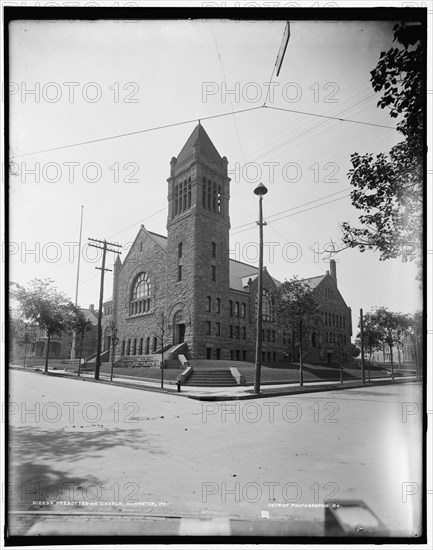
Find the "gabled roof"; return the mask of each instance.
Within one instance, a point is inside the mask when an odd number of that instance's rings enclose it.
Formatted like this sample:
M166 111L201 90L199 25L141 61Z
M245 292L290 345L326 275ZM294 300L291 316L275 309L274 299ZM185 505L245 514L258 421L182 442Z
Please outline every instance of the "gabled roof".
M90 320L91 321L93 325L97 325L97 323L98 321L96 316L90 309L86 308L80 308L80 309L83 313L85 316L86 320Z
M221 162L221 157L200 122L195 128L183 147L177 158L177 164L187 159L192 156L194 144L198 141L201 149L201 153L211 161L219 165Z
M136 249L135 246L142 233L149 236L151 240L157 244L165 253L166 247L167 238L159 234L148 231L142 223L140 228L134 240L132 245L129 249L123 262L124 266L130 254L133 254ZM117 263L117 258L116 261Z
M300 280L305 283L313 290L323 281L326 276L327 275L320 275L322 276L317 276L304 279Z
M148 232L161 248L163 248L165 251L167 247L167 237L150 231L148 231Z
M230 259L229 262L229 267L230 281L229 285L231 289L242 291L245 291L245 287L247 287L249 278L254 280L258 274L258 268L242 262L236 260Z

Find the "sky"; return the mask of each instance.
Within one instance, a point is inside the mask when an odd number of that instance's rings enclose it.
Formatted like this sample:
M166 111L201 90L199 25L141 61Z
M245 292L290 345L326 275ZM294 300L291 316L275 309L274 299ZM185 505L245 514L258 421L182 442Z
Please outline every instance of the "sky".
M165 236L167 217L167 182L171 157L177 156L199 119L219 152L228 158L230 180L231 257L254 265L258 264L258 203L253 191L260 180L269 190L263 201L265 253L264 262L271 275L282 281L296 275L302 278L324 274L329 268L329 250L341 248L341 221L356 223L359 214L351 204L348 173L351 153L385 153L402 138L394 129L396 123L385 110L379 109L369 79L381 53L392 47L394 21L291 21L290 40L279 77L273 75L271 88L269 84L285 26L283 21L237 21L203 19L155 21L16 21L10 26L10 141L13 173L10 179L10 280L25 285L33 278L53 278L57 287L75 300L81 206L83 206L83 231L78 302L83 308L99 302L100 252L88 247L88 237L120 243L124 258L141 225ZM382 305L394 311L413 312L422 306L415 264L398 260L379 261L378 252L347 250L336 253L338 286L348 306L352 307L354 328L358 322L359 311ZM108 271L105 281L105 300L112 294L112 276ZM356 120L367 124L320 118L313 114ZM72 146L101 138L133 133L119 138ZM116 256L108 254L107 265L111 268ZM168 127L146 132L141 131L163 126Z

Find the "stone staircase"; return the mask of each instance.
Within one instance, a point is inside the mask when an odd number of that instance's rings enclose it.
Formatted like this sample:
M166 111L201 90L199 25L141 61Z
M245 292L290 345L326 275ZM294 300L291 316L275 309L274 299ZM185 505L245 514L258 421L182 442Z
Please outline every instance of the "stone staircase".
M195 368L183 385L190 386L217 387L237 386L238 385L230 370L224 369L213 369L199 370Z
M85 372L94 371L96 367L96 359L97 353L95 353L85 358L85 359L81 369L81 371ZM110 350L103 350L105 351L101 351L100 357L101 363L106 362L108 362L110 353Z

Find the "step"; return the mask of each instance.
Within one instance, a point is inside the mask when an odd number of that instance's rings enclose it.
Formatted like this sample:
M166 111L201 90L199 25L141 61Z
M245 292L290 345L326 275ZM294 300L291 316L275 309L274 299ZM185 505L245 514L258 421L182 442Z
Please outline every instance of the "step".
M203 376L191 374L188 379L212 380L233 380L233 377L229 376Z
M194 367L193 371L195 374L208 375L216 375L214 374L221 375L231 375L231 371L227 370L205 370L195 369Z
M183 384L188 386L189 387L233 387L238 385L236 383L230 384L232 383L224 383L226 384L219 383L208 383L210 382L202 383L198 383L190 382L192 383Z
M229 370L215 369L217 370L198 370L194 369L190 376L186 379L185 385L192 386L218 387L225 386L237 386L237 383Z
M234 383L228 382L225 383L221 382L212 382L208 381L204 382L192 381L184 385L190 386L209 387L232 387L237 386L237 384L233 382Z
M227 376L227 374L212 374L209 376L208 376L201 374L191 374L190 377L194 376L194 378L202 378L207 380L209 378L214 378L217 380L226 378L231 380L234 377L230 376Z

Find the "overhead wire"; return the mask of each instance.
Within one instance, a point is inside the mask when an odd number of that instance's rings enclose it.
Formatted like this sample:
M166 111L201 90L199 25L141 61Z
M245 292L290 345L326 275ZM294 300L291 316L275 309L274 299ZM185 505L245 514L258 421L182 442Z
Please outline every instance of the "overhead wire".
M261 106L247 108L236 110L237 111L203 117L199 117L184 121L152 127L130 132L84 141L41 150L23 154L15 155L13 158L23 157L58 150L90 144L125 137L169 128L192 123L197 123L197 120L206 120L213 119L240 113L261 109Z
M368 296L354 289L350 286L339 276L338 278L338 282L345 287L362 298L368 299ZM315 260L310 257L310 255L303 251L303 255L313 264L318 265L318 269L325 275L327 270L318 264ZM269 228L279 236L284 239L286 244L289 242L285 236L284 236L272 226Z
M31 152L17 155L11 158L18 158L74 147L130 136L173 127L197 122L197 120L208 120L236 114L253 111L260 109L267 109L292 113L321 118L325 119L364 125L389 129L397 131L397 128L390 126L340 117L324 115L316 113L278 107L274 107L262 105L220 114L203 117L198 117L186 121L182 121L139 130L85 141Z
M352 99L352 92L353 92L364 85L364 82L361 78L358 82L348 88L345 95L347 99L346 102L350 102L349 108L358 104L358 97L367 92L362 89L354 94ZM288 133L287 124L284 124L279 128L283 130L280 135L276 136L277 130L273 129L272 131L273 141L275 142L275 146L280 143L280 141L283 137L287 137ZM315 126L311 126L307 119L302 119L302 121L297 123L295 128L291 127L290 130L293 135L293 131L302 131L308 127L310 131L315 128ZM263 145L250 154L255 157L264 151ZM325 113L334 115L335 113L331 112L333 104L328 103L329 107ZM340 115L347 111L347 107L338 114ZM317 125L326 124L326 120Z
M271 218L297 209L317 202L330 197L334 196L343 192L347 192L351 188L347 188L342 190L311 201L304 203L283 211L267 216L267 221ZM255 220L254 222L248 222L248 223L237 226L232 229L234 231L241 228L251 224L256 225L256 224Z
M274 110L306 115L321 118L343 122L347 122L364 125L383 128L389 129L397 131L396 127L380 124L369 122L367 122L339 117L319 114L310 112L291 109L279 107L263 106L264 108Z
M325 202L318 205L295 212L286 215L279 218L268 221L267 220L267 224L273 223L305 212L330 204L339 200L341 200L350 196L350 194L347 194L330 201ZM234 236L243 232L250 230L254 228L254 226L252 227L245 228L234 232L230 235Z
M280 143L273 148L266 151L258 155L256 154L254 157L254 162L265 156L279 149L283 149L291 143L296 141L296 144L299 145L306 140L305 136L309 135L312 131L316 136L326 131L326 125L329 121L325 120L319 123L301 130L297 133L295 135L291 135L287 140L282 143ZM341 113L342 114L353 108L351 104L350 106L344 109ZM357 101L357 105L361 102ZM304 137L304 140L299 140ZM259 149L256 153L260 151Z

